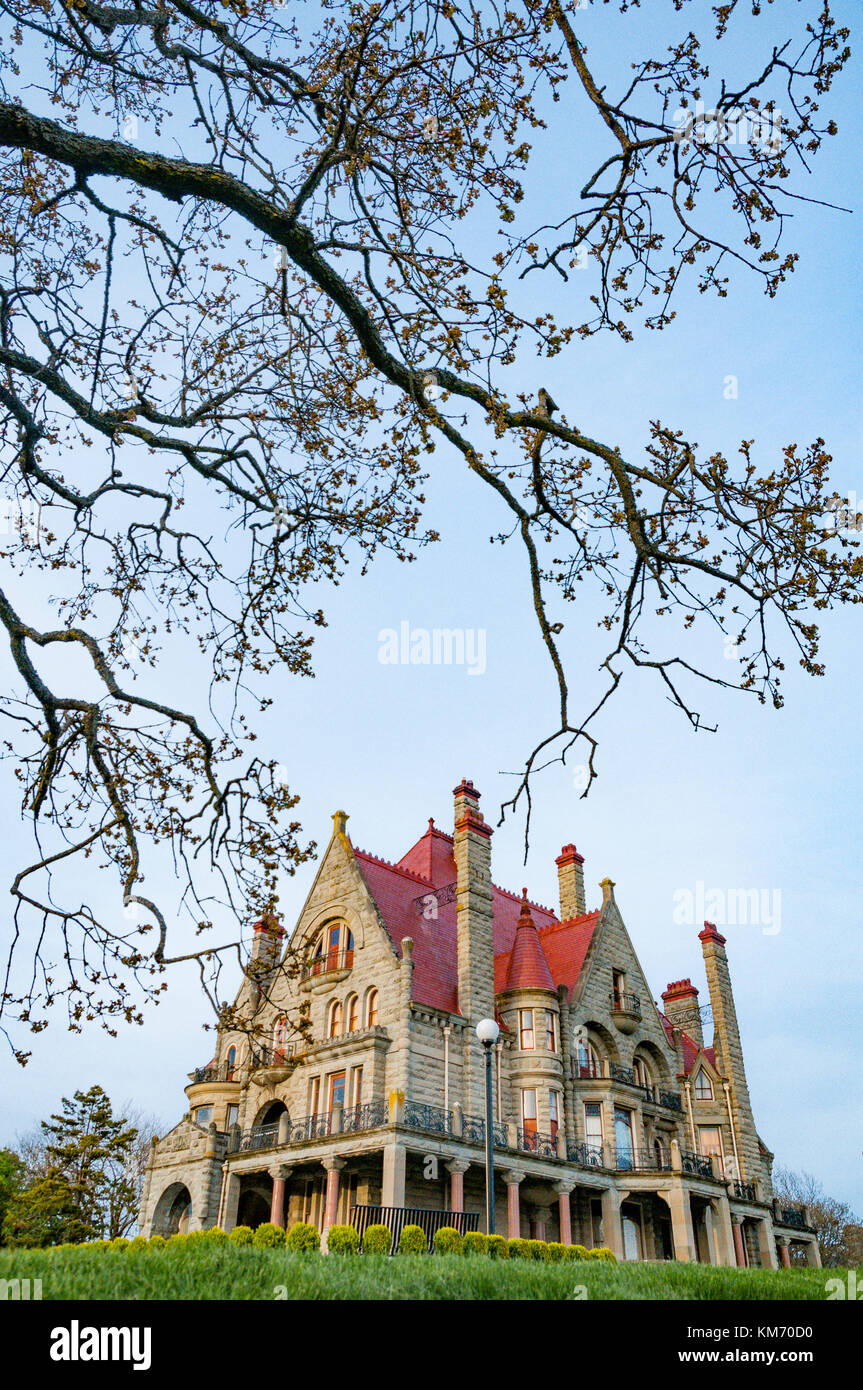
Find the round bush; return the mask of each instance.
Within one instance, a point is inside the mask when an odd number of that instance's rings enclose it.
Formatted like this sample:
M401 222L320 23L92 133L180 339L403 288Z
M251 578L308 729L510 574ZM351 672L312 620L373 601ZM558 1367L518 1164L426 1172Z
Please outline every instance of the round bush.
M557 1262L566 1258L566 1248L561 1242L549 1242L546 1247L545 1258L550 1262Z
M248 1225L237 1225L229 1234L228 1238L231 1243L236 1246L248 1246L252 1245L254 1238L254 1231Z
M124 1237L116 1237L108 1242L108 1248L114 1251L122 1252L127 1250L130 1243L128 1239Z
M589 1258L599 1260L603 1260L611 1262L617 1262L617 1258L613 1251L605 1247L598 1247L588 1251Z
M399 1248L399 1254L423 1254L427 1252L428 1247L426 1235L420 1226L413 1224L404 1226L400 1239Z
M493 1258L505 1259L509 1258L509 1251L507 1239L501 1235L497 1234L487 1236L487 1246L489 1255Z
M510 1258L531 1258L531 1253L529 1247L529 1243L526 1239L519 1237L511 1238L507 1242Z
M587 1248L582 1245L576 1244L567 1248L567 1258L571 1260L583 1260L590 1258L590 1253Z
M283 1248L285 1244L285 1232L282 1227L271 1222L265 1222L258 1226L254 1234L253 1243L257 1248L270 1249Z
M463 1238L463 1253L466 1255L487 1255L489 1252L489 1238L485 1233L479 1232L467 1232Z
M328 1252L332 1254L345 1255L357 1254L359 1250L359 1235L355 1227L344 1225L334 1225L329 1230L327 1240Z
M149 1243L147 1239L141 1235L139 1235L130 1240L128 1247L129 1251L140 1251L148 1248Z
M529 1257L535 1260L542 1261L546 1259L547 1244L543 1241L535 1239L531 1239L527 1241Z
M178 1232L168 1237L167 1246L168 1251L175 1253L184 1250L190 1243L190 1237L189 1233L182 1233Z
M453 1227L442 1226L435 1233L433 1242L435 1253L440 1254L462 1254L464 1239L460 1233Z
M294 1252L314 1252L320 1250L320 1236L315 1227L309 1223L296 1222L291 1228L284 1239L288 1249Z
M202 1243L209 1245L224 1245L229 1240L228 1233L219 1227L215 1226L200 1233Z
M147 1243L149 1248L155 1250L160 1250L164 1249L167 1243L165 1237L159 1234L152 1234Z
M392 1234L387 1226L380 1224L372 1224L366 1230L363 1237L363 1253L369 1255L389 1255L392 1239Z

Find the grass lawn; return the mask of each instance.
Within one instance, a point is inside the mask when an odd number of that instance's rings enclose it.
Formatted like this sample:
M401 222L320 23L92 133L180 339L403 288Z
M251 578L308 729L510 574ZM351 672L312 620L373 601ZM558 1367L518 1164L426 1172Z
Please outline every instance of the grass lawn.
M835 1275L845 1278L848 1272L799 1268L774 1271L740 1270L674 1263L617 1265L583 1260L557 1264L460 1256L328 1257L249 1248L130 1252L91 1250L52 1253L38 1250L0 1250L0 1279L41 1279L43 1299L197 1300L352 1299L399 1300L593 1299L754 1300L825 1300L827 1280Z

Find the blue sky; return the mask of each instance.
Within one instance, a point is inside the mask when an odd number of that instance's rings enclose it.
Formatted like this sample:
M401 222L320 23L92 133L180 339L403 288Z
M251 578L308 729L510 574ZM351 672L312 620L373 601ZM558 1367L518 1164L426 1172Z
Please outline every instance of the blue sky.
M761 1136L784 1165L813 1171L831 1192L863 1208L863 1083L854 1048L860 1032L863 962L860 944L861 863L859 827L863 729L858 695L863 669L859 611L827 616L823 628L827 677L813 681L791 665L785 675L786 708L776 713L739 694L707 691L700 707L720 725L717 734L695 734L648 677L628 679L601 725L600 778L584 801L571 769L551 768L536 785L530 859L522 866L522 822L508 820L493 839L494 880L509 888L526 883L534 900L557 905L555 854L571 839L585 856L589 906L599 903L598 881L608 874L656 999L668 981L690 974L707 1001L696 924L675 922L675 893L747 889L782 895L780 931L757 924L724 927L754 1109ZM384 559L325 596L329 625L317 639L314 681L272 678L273 707L257 724L263 750L287 766L306 831L324 845L334 809L345 808L354 844L395 860L423 832L428 817L451 829L452 789L464 775L475 780L491 822L532 742L554 725L556 692L532 612L521 552L488 544L505 520L494 497L442 447L433 458L427 518L444 536L409 567ZM545 386L584 430L637 456L657 415L711 451L733 454L742 438L755 438L758 459L776 458L783 444L823 435L834 458L834 485L863 497L858 373L860 302L859 212L860 64L845 72L835 99L842 130L816 160L812 192L855 209L854 216L802 206L791 235L802 261L776 300L764 299L755 280L742 275L725 301L683 293L675 324L662 334L637 333L634 344L594 338L550 363L522 363L519 390ZM180 967L161 1006L113 1041L97 1030L78 1038L57 1025L32 1041L33 1057L24 1072L0 1055L0 1144L32 1126L72 1090L99 1081L116 1101L131 1100L170 1125L183 1113L186 1072L210 1058L213 1043L200 1029L208 1016L191 968ZM474 677L463 667L382 665L379 633L406 621L414 627L484 630L488 668ZM575 692L593 690L595 608L590 601L567 613L561 647ZM311 863L283 885L281 906L293 922L315 875ZM3 873L10 878L26 838L11 822L4 840ZM613 39L598 13L586 15L600 59ZM738 399L725 399L727 375L738 377ZM164 670L161 689L168 693L179 670Z

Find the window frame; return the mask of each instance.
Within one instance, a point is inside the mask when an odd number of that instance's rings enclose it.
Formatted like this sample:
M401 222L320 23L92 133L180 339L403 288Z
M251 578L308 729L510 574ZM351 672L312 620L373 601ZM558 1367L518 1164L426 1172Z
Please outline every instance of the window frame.
M520 1051L536 1051L536 1034L534 1012L533 1008L523 1009L519 1008L519 1043ZM527 1035L531 1038L529 1043L524 1040ZM525 1017L529 1018L529 1024L525 1025Z
M557 1038L557 1019L554 1011L550 1009L545 1009L545 1016L546 1050L554 1054L558 1053Z

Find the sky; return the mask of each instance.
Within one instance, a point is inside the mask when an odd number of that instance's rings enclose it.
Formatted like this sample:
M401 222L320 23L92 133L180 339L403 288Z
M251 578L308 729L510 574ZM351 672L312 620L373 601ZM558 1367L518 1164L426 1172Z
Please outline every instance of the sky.
M859 610L823 621L824 678L812 679L791 665L785 674L785 707L778 712L738 693L707 691L700 706L719 731L695 734L648 676L628 678L600 726L599 779L584 800L578 767L550 768L536 784L528 864L523 864L523 820L509 817L492 838L494 881L557 908L555 856L571 840L585 856L588 907L599 905L601 878L615 879L617 900L656 1000L668 981L690 975L707 1003L695 905L743 890L758 890L759 921L721 926L727 945L755 1122L779 1164L816 1174L827 1190L863 1211L863 1080L856 1053L863 993L860 911L863 877L859 824L863 731L859 699L863 662ZM395 861L424 831L429 815L451 832L453 787L465 776L474 780L492 825L533 742L554 726L557 690L535 625L521 552L488 543L505 522L495 498L442 447L432 460L427 520L444 538L408 567L385 557L326 596L328 624L316 641L314 681L276 672L269 684L274 706L256 721L262 749L287 767L305 831L325 846L334 810L347 810L353 844ZM549 363L527 364L526 387L543 385L588 434L618 443L633 457L644 448L649 420L659 417L711 451L733 454L742 439L755 439L758 459L776 458L783 444L823 436L834 457L834 487L863 497L858 376L860 304L860 62L855 59L837 89L840 134L815 161L817 196L855 209L852 215L801 205L793 230L800 266L773 301L743 275L725 301L684 293L675 324L661 335L639 331L633 344L595 337ZM34 1050L26 1070L0 1054L0 1143L10 1143L58 1106L60 1097L98 1081L117 1103L131 1101L166 1130L184 1113L186 1074L213 1054L206 1009L192 968L177 967L162 1005L112 1040L96 1029L79 1036L65 1032L62 1019L26 1045ZM384 664L381 634L402 625L483 633L485 661L463 666ZM595 689L595 610L589 602L567 611L561 646L577 701ZM288 925L297 918L317 867L311 862L281 885L281 905ZM0 868L11 879L24 839L11 786L6 787L9 815ZM614 38L599 12L581 14L599 60L609 58ZM539 173L563 178L570 155ZM167 692L181 671L167 668L160 677ZM737 377L737 398L727 398L728 375Z

